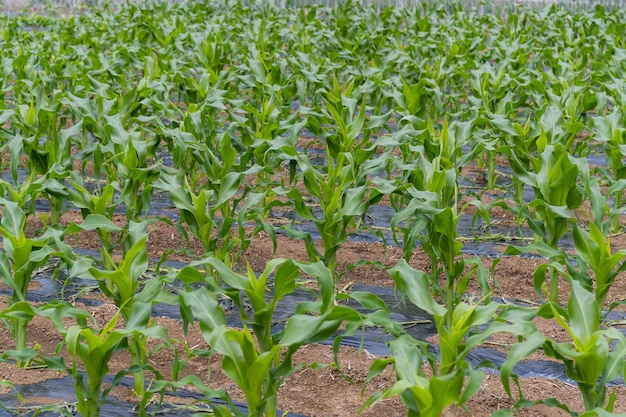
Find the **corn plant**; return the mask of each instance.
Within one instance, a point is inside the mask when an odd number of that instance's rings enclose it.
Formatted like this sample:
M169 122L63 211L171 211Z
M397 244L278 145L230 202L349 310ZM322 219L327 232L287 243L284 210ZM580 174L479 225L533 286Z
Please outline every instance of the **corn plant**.
M467 133L459 126L449 132L445 123L440 136L433 139L433 143L429 144L430 150L420 145L412 147L417 154L413 162L399 162L395 165L402 169L404 177L394 193L400 195L401 201L391 222L391 226L395 241L400 244L399 230L402 234L402 242L405 260L409 260L418 241L431 260L431 268L430 277L435 293L444 297L449 313L453 310L460 294L465 291L470 276L480 269L478 262L458 259L463 245L458 239L457 226L464 207L459 210L457 206L459 195L457 177L459 168L456 164L457 160L462 160L459 155L460 146ZM488 283L481 279L480 284L483 291L487 291ZM439 285L440 273L445 275L445 285ZM464 273L464 267L472 265L470 274ZM477 274L482 278L484 274Z
M322 254L315 247L310 235L301 233L291 226L284 227L292 236L304 239L309 257L313 260L322 259L335 276L337 272L337 253L342 243L346 241L350 235L356 232L361 224L360 220L365 214L368 207L381 199L382 195L375 191L369 191L366 185L354 185L354 167L346 167L335 169L327 176L313 167L305 156L297 156L298 161L303 170L302 177L309 193L319 199L321 213L317 214L311 205L307 204L307 196L295 187L289 189L281 188L276 189L276 194L287 196L293 203L296 212L306 220L313 221L320 233L323 249ZM345 157L352 164L356 163L350 156Z
M402 232L403 243L406 259L410 256L417 238L423 236L418 232L426 226L426 216L431 216L444 209L450 208L455 216L460 213L457 207L459 197L458 178L462 166L471 162L474 157L472 152L463 154L463 147L467 144L472 132L472 124L465 122L461 123L457 122L449 123L445 120L438 131L432 121L412 120L405 117L411 123L396 132L394 140L402 150L402 160L391 159L391 171L398 170L401 174L395 176L394 182L397 189L390 197L397 214L393 217L391 226L395 241L399 243L398 230Z
M450 405L463 406L481 387L483 373L473 368L466 358L473 348L481 344L494 333L505 332L527 339L504 364L504 378L509 375L512 367L520 358L536 350L544 340L529 321L536 313L517 310L513 308L498 314L502 306L489 300L488 295L477 302L458 302L452 310L436 301L430 287L430 280L426 274L409 266L406 260L402 260L389 271L400 294L407 297L413 304L422 308L432 315L439 335L441 352L438 360L429 353L428 348L415 342L406 334L397 335L389 344L391 354L390 358L378 359L372 364L367 380L379 375L387 366L393 365L398 381L389 388L370 397L362 408L370 407L381 400L399 395L408 408L408 416L441 416ZM427 360L432 370L432 376L427 376L422 366L423 360ZM486 328L478 330L481 325Z
M186 173L191 186L195 190L199 181L207 176L211 178L220 178L236 166L237 149L230 140L230 136L218 137L218 131L221 127L216 113L225 109L223 102L225 91L218 89L219 85L210 87L209 96L204 105L190 104L186 112L181 114L181 126L173 129L161 125L162 140L166 142L169 151L173 159L173 168L182 169Z
M101 251L102 256L107 259L103 263L111 268L102 270L90 266L87 272L97 280L101 293L115 302L127 328L131 327L129 323L133 323L138 327L149 327L149 319L153 304L162 301L168 302L168 298L157 278L143 282L143 288L139 291L142 277L148 268L148 256L145 246L147 238L146 229L146 222L138 223L130 222L127 236L124 242L124 251L122 260L118 263L113 260L108 252ZM126 348L130 354L132 364L137 366L137 370L134 374L135 384L135 391L138 396L143 396L145 380L143 368L147 363L148 357L146 349L147 338L141 334L128 335L128 344Z
M578 261L576 265L572 264L564 251L554 249L541 242L522 248L509 247L504 253L513 254L525 253L533 251L552 260L548 263L542 265L534 272L535 288L540 295L553 290L543 285L548 274L551 281L557 275L563 278L569 284L570 290L567 307L561 305L549 296L545 296L549 301L537 310L536 314L547 319L553 319L570 335L572 342L555 342L546 338L542 344L542 349L549 356L562 361L566 365L567 376L577 383L583 397L586 411L585 415L593 415L600 410L612 411L615 400L615 392L607 397L607 384L626 372L624 364L624 349L626 349L626 340L622 334L613 327L603 328L601 322L606 295L616 275L616 265L624 255L619 251L611 255L607 241L599 232L597 227L592 223L590 233L585 232L575 226L574 232ZM594 287L588 268L597 273L597 280Z
M39 307L27 301L20 301L12 304L0 313L1 319L22 319L27 322L31 321L34 317L38 316L47 318L53 325L56 330L64 333L68 323L63 321L69 318L79 325L86 326L88 320L94 318L87 312L77 308L68 302L61 302L57 300L52 300ZM3 354L3 358L13 357L19 362L28 366L32 364L40 365L44 365L48 363L53 363L57 359L43 356L36 346L22 349L6 350Z
M593 123L597 130L596 140L600 141L605 147L607 162L611 171L611 175L605 176L613 182L626 179L626 169L624 168L623 159L626 154L625 145L625 134L622 125L622 113L617 107L612 112L605 116L600 116L593 118ZM623 191L621 187L615 190L612 194L613 200L613 208L618 211L623 205ZM617 218L611 227L615 230L619 227L619 221Z
M591 413L598 408L612 412L616 399L615 391L609 394L607 384L618 377L625 375L626 369L624 359L626 352L626 339L621 332L612 327L602 328L599 311L594 294L587 290L576 280L570 280L571 290L568 302L567 309L553 302L549 302L539 313L545 318L553 318L571 337L571 342L554 342L549 339L543 347L544 352L550 357L563 361L566 367L567 376L576 382L582 395L587 415L595 415Z
M547 146L540 155L536 172L518 170L519 164L513 164L516 174L520 180L535 189L536 199L527 205L526 218L529 226L534 232L537 239L541 239L556 249L558 245L558 240L567 233L569 221L572 217L570 209L578 208L582 202L582 195L576 183L578 169L569 159L567 152L561 147Z
M349 96L354 85L350 83L347 87L347 93L342 93L338 85L326 95L324 111L320 114L309 113L307 117L307 125L326 138L326 166L318 167L305 155L299 152L291 143L279 142L285 146L277 146L281 159L290 165L290 187L281 186L274 189L278 195L288 197L298 215L308 221L312 221L320 233L323 249L322 254L315 247L310 236L297 230L291 225L284 227L292 236L304 239L310 259L323 261L336 276L337 270L337 253L342 243L365 226L362 220L369 207L381 200L383 195L374 188L369 188L370 176L384 169L384 159L375 158L378 143L370 139L372 130L389 118L390 114L373 117L366 123L364 101L357 113L358 100ZM322 122L334 123L337 127L337 131L329 131L321 127ZM304 183L306 194L294 184L300 180ZM308 201L312 198L319 207L319 211L314 209Z
M252 45L243 65L237 68L246 75L239 75L242 84L251 90L252 100L244 100L240 104L239 100L232 100L234 111L229 112L229 117L242 131L242 143L251 144L259 140L264 141L271 140L278 136L296 120L297 114L290 114L292 101L295 91L291 75L286 74L285 61L279 57L271 57L263 51L256 50L259 45ZM263 165L262 161L265 155L262 145L254 152L259 159L257 163ZM237 116L234 112L243 112L245 119Z
M536 239L540 238L552 248L557 248L561 237L568 233L570 222L572 218L571 210L578 208L582 205L584 189L576 182L579 178L579 166L576 161L565 149L560 143L555 145L547 145L533 161L535 168L535 172L529 172L522 169L520 163L514 162L512 166L514 171L522 182L532 187L535 191L536 199L529 203L518 213L518 217L523 217L535 234ZM552 276L550 280L550 297L554 302L558 296L558 276Z
M626 255L626 250L623 249L612 252L610 238L603 235L595 223L590 223L588 231L582 229L574 224L573 231L574 241L577 258L576 270L580 271L585 279L580 279L580 284L588 291L593 292L595 299L595 304L600 314L605 304L606 298L612 285L619 274L626 269L622 261ZM589 275L586 270L588 267L593 273L593 280ZM576 274L574 276L576 279L582 275ZM570 267L570 272L574 267Z
M115 190L113 184L108 183L103 187L96 187L93 191L89 191L88 187L79 175L73 172L71 175L72 181L68 190L69 200L73 205L81 210L83 221L77 229L72 225L66 229L65 234L72 234L82 230L96 230L100 239L101 247L101 251L109 254L113 252L119 242L123 241L126 236L126 230L117 226L112 222L115 209L119 201L115 201ZM121 232L118 239L113 240L112 232ZM106 255L101 257L101 262L106 262L108 259ZM109 267L105 263L104 267Z
M122 123L121 117L119 113L112 116L104 116L107 123L104 129L105 134L108 140L99 145L102 153L108 161L104 166L107 173L107 179L120 194L119 198L124 203L126 210L126 215L129 220L138 221L142 215L146 215L150 207L153 185L159 178L161 172L168 172L168 168L159 163L151 164L149 160L152 156L154 144L142 137L142 133L137 131L128 132Z
M72 168L72 159L71 148L75 141L72 137L80 134L82 127L80 123L65 129L60 128L64 123L65 117L58 114L61 108L61 94L56 97L54 103L48 102L47 94L40 85L36 88L35 96L29 105L23 104L18 106L12 125L21 133L17 135L11 140L12 152L14 156L23 153L28 156L27 168L38 175L47 176L50 181L43 186L41 192L49 195L52 225L58 225L63 211L63 202L67 200L67 194L63 187L63 179ZM12 175L16 181L16 162L12 162Z
M0 197L5 198L10 201L17 203L20 208L26 217L30 217L35 214L36 208L34 204L31 204L32 200L38 195L41 188L41 181L33 171L21 184L16 177L14 185L0 178Z
M115 385L115 383L103 390L103 382L109 371L108 364L113 354L129 348L130 339L134 340L151 338L157 340L168 341L167 335L163 327L157 326L146 327L142 322L127 321L124 328L116 328L121 313L121 309L100 329L77 325L70 327L64 334L67 351L72 358L72 365L69 369L70 373L74 379L77 399L77 410L83 417L98 416L109 392ZM146 365L131 368L133 372L137 372L143 376ZM141 380L142 392L145 381ZM81 362L84 370L80 368Z
M108 142L108 137L106 133L107 125L107 120L104 118L111 113L111 109L113 105L113 101L90 91L86 92L70 91L62 98L63 103L68 109L71 118L71 122L76 126L81 126L81 130L82 136L88 138L90 135L98 140L79 147L80 152L74 156L81 164L81 173L85 176L87 176L85 168L88 162L92 164L94 176L96 180L102 179L102 168L106 163L107 157L111 156L106 154L105 149L102 145Z
M168 191L175 206L180 210L181 218L177 228L183 236L187 238L187 230L181 226L186 225L191 233L199 239L203 246L204 255L213 254L229 264L233 265L238 261L240 253L247 248L250 242L250 237L244 228L250 221L256 226L253 235L261 230L265 230L275 240L275 233L271 225L262 221L267 211L271 208L273 204L264 207L265 193L254 193L245 181L244 175L256 173L255 168L245 172L227 172L221 177L214 177L210 179L210 184L199 190L192 189L186 177L178 175L162 174L160 180L154 184L156 188ZM237 235L232 231L236 225Z
M386 360L377 360L368 375L368 380L379 374L390 364L394 365L397 381L392 387L375 396L368 399L363 408L372 406L381 400L399 395L409 410L406 416L441 416L443 411L452 404L457 404L461 406L471 398L479 389L483 374L468 367L467 363L461 364L462 368L454 374L449 374L445 376L428 378L422 369L424 355L406 335L389 342L391 358ZM471 381L466 389L463 389L466 371Z
M243 133L242 144L250 143L246 152L240 154L240 161L266 168L256 174L255 189L266 191L266 205L272 204L275 199L273 188L279 183L275 176L275 172L273 168L279 166L281 161L276 159L270 148L274 147L274 141L281 140L283 135L288 132L290 138L297 139L307 120L298 121L301 116L297 113L289 114L290 106L282 105L280 111L274 108L271 116L267 115L263 117L270 117L274 121L263 121L254 123L247 121L246 126L250 124L257 125L256 129L262 131ZM263 103L263 112L270 112L271 109L265 109L265 107L278 107L277 99L272 99L270 103ZM256 111L246 107L247 112L256 113ZM252 130L249 126L244 128Z
M23 211L26 217L30 218L37 214L38 219L43 223L44 227L48 225L49 215L42 212L36 213L36 207L35 200L39 199L43 196L48 202L55 199L51 197L54 193L59 197L54 204L51 201L51 216L55 219L52 224L54 228L60 228L59 221L62 211L61 209L63 200L67 199L67 188L63 183L63 179L66 173L57 171L58 165L54 165L45 175L40 175L35 171L31 171L21 184L16 172L12 184L0 178L0 197L8 198L11 201L16 202ZM59 203L58 210L53 207L55 203Z
M576 255L576 262L572 262L570 258L563 250L552 247L541 240L525 247L516 247L510 246L505 250L505 254L536 253L562 265L571 277L579 282L585 289L594 293L600 314L605 303L608 292L617 275L622 271L620 262L624 257L623 250L612 251L608 234L614 218L619 215L619 211L611 210L607 201L607 197L602 194L597 178L592 177L589 173L589 167L585 160L574 159L585 192L589 197L590 210L586 217L579 221L589 223L588 230L576 223L572 223L572 233ZM535 288L538 295L542 296L545 292L542 288L546 278L543 267L535 271ZM550 283L550 291L554 291L554 282L558 273L558 268L551 268ZM589 274L590 269L593 273L594 279Z
M335 303L334 281L331 271L320 262L307 264L284 259L275 259L268 262L263 273L258 276L249 268L246 276L236 273L217 258L206 258L206 266L214 269L226 286L221 290L214 279L208 283L209 288L219 291L233 300L238 309L244 330L228 329L224 312L218 303L217 294L205 288L193 291L188 290L180 293L180 306L185 330L193 320L197 319L204 338L214 351L223 355L222 369L245 394L250 416L277 416L277 394L282 383L302 365L293 365L293 356L301 346L325 340L334 335L343 323L347 324L344 334L353 333L363 322L363 317L350 307ZM313 302L300 303L293 316L288 319L284 329L273 333L274 321L273 314L279 302L294 291L301 273L305 273L317 279L319 285L318 300ZM194 272L184 279L188 283L202 277ZM373 296L363 298L380 307L383 302L376 303ZM270 278L273 282L273 290L268 297ZM252 309L247 309L247 302ZM335 350L340 345L335 343Z
M58 230L49 228L40 236L32 238L27 237L25 233L26 227L26 217L23 210L17 203L3 199L1 199L4 208L0 225L0 233L2 234L4 251L0 253L0 274L3 281L12 291L9 301L9 306L16 303L26 301L29 285L36 269L47 264L51 257L59 257L67 262L71 262L72 252L70 248L62 242L62 233ZM26 346L26 329L30 318L17 316L10 319L10 326L16 345L16 350L23 350ZM59 274L60 270L56 270L55 277Z

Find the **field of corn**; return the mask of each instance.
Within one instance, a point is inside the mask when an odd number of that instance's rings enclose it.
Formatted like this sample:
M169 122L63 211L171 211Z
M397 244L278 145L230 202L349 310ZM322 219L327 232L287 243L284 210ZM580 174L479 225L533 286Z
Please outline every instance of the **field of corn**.
M608 7L583 8L445 4L365 5L348 1L333 5L192 1L176 3L155 1L75 7L0 15L0 201L2 336L0 378L0 414L108 416L114 390L125 385L131 393L125 400L137 415L283 416L282 394L303 372L324 369L363 393L353 414L394 416L523 415L611 416L626 413L624 312L626 144L626 11ZM524 363L561 369L553 384L569 386L580 399L576 403L528 392ZM27 401L27 375L47 370L71 382L71 401ZM378 343L380 350L358 382L340 357L355 347L362 352ZM503 288L523 287L497 268L504 263L529 265L530 292L511 298ZM496 382L508 406L475 411L472 399L484 392L486 381ZM315 411L305 405L284 410L304 416L349 415ZM303 360L301 354L326 345L329 355ZM364 286L359 277L374 273L381 287ZM346 246L364 248L359 259L344 256ZM192 367L201 362L218 364L213 373ZM342 401L338 398L316 395L318 403ZM218 371L225 383L210 383ZM166 365L155 359L167 352Z

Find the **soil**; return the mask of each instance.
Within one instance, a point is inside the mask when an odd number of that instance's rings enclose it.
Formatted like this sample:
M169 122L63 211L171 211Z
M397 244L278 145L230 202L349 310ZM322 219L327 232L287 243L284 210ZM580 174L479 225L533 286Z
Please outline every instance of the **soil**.
M316 363L326 365L322 367L303 367L284 382L279 395L280 409L312 417L340 417L355 416L366 399L375 392L390 387L394 381L392 368L365 384L365 379L375 356L366 351L342 346L339 357L340 368L352 381L345 379L334 365L331 346L317 344L301 348L294 362L306 364ZM494 269L494 296L530 301L538 299L533 287L532 273L543 259L520 257L503 257ZM487 416L499 410L513 407L519 396L514 388L513 399L507 396L498 375L487 372L480 390L469 402L466 410L452 407L446 411L445 416ZM563 381L540 378L520 378L519 389L524 397L533 400L555 398L579 413L584 410L578 388ZM261 234L254 237L244 256L255 270L261 270L271 257L289 257L307 261L307 254L302 242L279 235L276 253L269 238ZM347 265L364 259L381 261L385 266L393 266L403 255L401 249L376 243L346 242L339 252L339 269L344 270ZM190 242L183 241L173 227L164 223L156 223L151 227L147 248L152 259L157 259L164 253L173 249L186 249L197 254L201 252L201 244L192 238ZM207 382L210 387L227 389L234 400L244 401L243 393L220 371L220 358L215 356L211 360L195 357L190 359L183 374L195 374ZM350 290L352 283L391 287L393 282L386 271L369 265L347 271L337 286ZM45 319L37 318L29 325L28 338L32 347L37 344L43 354L53 354L61 338ZM18 369L10 363L1 363L0 378L21 384L37 383L43 380L64 377L63 373L44 369ZM185 339L180 321L160 316L156 321L166 328L171 338L179 341L177 345L181 352L184 345L201 347L206 345L197 328L191 328ZM406 416L406 408L396 396L364 411L362 416ZM101 325L116 312L115 305L95 292L87 296L104 302L95 308L77 302L76 306L90 311ZM174 350L164 349L151 357L150 363L164 375L169 375L174 356ZM528 409L521 408L516 415L523 416L560 416L568 414L561 410L543 405L538 405ZM84 232L71 238L69 243L78 247L97 249L100 244L94 232ZM567 334L551 321L537 320L537 326L545 335L558 340L567 340ZM430 262L423 252L417 249L410 263L418 269L429 270ZM129 366L129 358L122 354L117 354L110 363L110 370L113 374ZM626 292L626 281L621 276L614 285L609 302L622 301L620 296ZM137 401L129 388L115 388L110 395L130 401ZM11 346L14 341L9 331L0 327L0 346ZM626 402L618 400L626 395L624 386L617 388L617 412L626 412ZM65 224L81 221L80 212L70 211L62 218ZM611 241L615 247L626 248L626 238L619 234ZM185 261L191 259L189 255L171 252L169 258ZM503 339L490 341L491 345L504 346L515 341ZM25 398L25 406L42 403L42 398ZM467 293L480 294L479 286L472 282ZM31 233L39 227L34 220L29 226ZM485 265L489 267L494 259L483 258ZM122 215L114 220L120 223L126 222ZM0 309L6 308L6 300L1 300ZM66 355L66 364L71 362ZM173 397L172 402L181 400ZM429 341L436 343L436 337Z

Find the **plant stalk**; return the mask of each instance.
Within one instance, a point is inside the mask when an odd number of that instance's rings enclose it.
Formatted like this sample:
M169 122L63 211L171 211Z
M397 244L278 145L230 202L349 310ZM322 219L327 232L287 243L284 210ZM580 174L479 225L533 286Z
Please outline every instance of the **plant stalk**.
M446 267L446 279L447 283L446 290L446 307L447 311L446 316L446 323L447 329L451 329L453 325L453 314L455 306L454 303L454 283L452 277Z
M557 272L554 268L550 268L549 285L549 301L556 303L558 302L559 282L559 277Z
M61 199L54 197L49 197L50 209L50 218L52 226L60 225L63 212L63 202Z
M614 201L613 210L615 211L621 208L622 207L623 191L624 190L616 190L614 196ZM619 232L621 227L620 222L620 216L618 215L613 217L612 231L615 232Z
M259 417L277 417L278 415L277 399L278 385L277 381L274 381L269 384L266 391L265 400L264 410L259 410Z
M495 188L496 178L495 172L496 162L496 152L494 151L489 151L488 154L488 175L487 179L488 183L487 185L489 190L493 190Z
M145 360L145 349L140 336L138 337L134 337L129 340L129 351L131 359L131 364L138 367L139 369L133 373L134 387L136 396L141 397L145 394L145 371L143 367Z
M598 398L603 396L595 391L595 387L588 384L579 384L579 388L582 395L586 411L590 411L595 409L597 407L602 407L604 404L598 404Z
M21 318L12 318L13 332L15 338L16 344L16 350L21 351L26 348L27 336L27 328L26 321ZM27 366L27 363L17 358L16 363L19 368L23 368Z

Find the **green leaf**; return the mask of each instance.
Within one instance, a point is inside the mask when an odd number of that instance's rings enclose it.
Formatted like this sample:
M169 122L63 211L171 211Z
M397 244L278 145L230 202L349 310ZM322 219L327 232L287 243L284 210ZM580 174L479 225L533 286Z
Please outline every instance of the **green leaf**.
M233 197L239 190L239 186L241 179L241 174L237 172L229 172L221 181L217 200L215 204L216 207L221 207L225 203L233 198Z
M8 287L12 288L14 284L13 279L13 275L9 261L9 260L4 252L0 252L0 275L3 281Z
M508 396L511 397L510 382L511 375L513 374L513 369L516 364L525 358L534 353L543 345L546 340L545 336L538 332L534 332L528 336L525 341L516 343L508 352L505 362L499 368L503 386Z
M4 234L9 240L22 239L24 235L25 217L23 210L17 203L3 199L0 199L3 207L2 217L0 223L6 231Z
M592 339L594 334L600 330L600 317L596 305L596 301L594 295L582 287L580 283L576 281L571 281L571 291L568 304L569 319L569 323L574 340L582 344L578 346L586 346Z
M277 302L287 295L293 293L296 287L296 281L300 274L300 270L297 265L291 261L287 261L280 264L280 265L276 271L274 281L274 298Z
M374 294L370 292L354 291L349 294L349 298L353 299L365 308L375 310L383 310L389 313L389 308L386 304L381 298Z
M367 189L365 185L360 187L352 188L345 190L345 195L343 204L340 210L340 214L344 217L355 216L359 216L363 214L367 210L367 206L364 202L365 194Z
M403 258L394 267L388 270L401 293L407 296L413 304L425 310L435 316L443 317L447 314L447 310L441 305L436 302L433 298L429 284L428 278L424 272L416 270L409 265Z
M99 229L103 230L107 232L117 232L123 230L119 226L115 225L111 220L104 216L100 214L89 214L79 226L82 230L95 230Z
M245 328L243 331L229 330L221 333L220 337L214 338L214 343L215 349L223 355L222 366L222 370L244 391L249 408L254 409L260 400L261 394L261 390L251 383L258 383L258 378L253 381L248 378L248 372L256 361L258 357L251 335Z
M312 342L312 339L318 340L319 339L324 340L321 335L321 331L324 330L323 326L327 319L326 315L315 316L305 315L294 315L288 320L282 337L280 341L280 345L286 347L298 346L307 343ZM337 321L337 327L341 320Z
M309 263L297 262L296 263L304 273L314 277L318 283L322 304L321 313L327 312L332 306L334 300L335 284L331 271L321 262Z
M215 340L220 334L226 330L226 319L224 311L220 308L215 297L211 295L207 289L202 288L192 292L188 291L180 292L179 296L181 300L180 306L181 312L181 316L187 320L194 316L197 319L204 339L210 344L213 344Z

